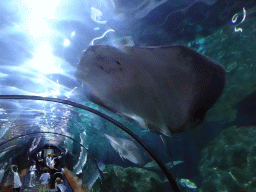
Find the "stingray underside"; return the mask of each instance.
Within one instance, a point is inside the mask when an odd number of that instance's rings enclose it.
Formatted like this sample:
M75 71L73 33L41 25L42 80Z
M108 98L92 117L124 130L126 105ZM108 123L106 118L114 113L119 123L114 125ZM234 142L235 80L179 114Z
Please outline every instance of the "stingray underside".
M77 78L84 82L87 88L86 93L87 97L94 102L99 105L125 117L133 120L152 131L163 134L168 135L172 132L179 132L196 127L202 122L206 113L214 104L220 96L223 90L225 83L225 71L223 67L213 60L187 47L177 45L171 46L149 47L121 47L117 48L106 45L97 45L89 47L85 52L77 68Z

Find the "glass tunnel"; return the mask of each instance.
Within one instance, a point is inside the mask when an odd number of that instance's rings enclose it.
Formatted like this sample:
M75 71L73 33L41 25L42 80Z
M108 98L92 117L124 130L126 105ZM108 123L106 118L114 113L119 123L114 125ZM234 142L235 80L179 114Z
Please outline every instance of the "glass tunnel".
M0 192L20 191L25 192L190 192L223 192L256 191L256 136L255 132L256 118L256 57L255 53L256 25L256 0L250 0L117 0L0 0Z
M2 125L6 132L4 133L7 137L3 136L0 142L1 160L1 191L10 190L12 179L10 175L11 169L11 165L16 164L21 170L21 177L25 182L29 176L29 168L32 161L36 161L38 170L44 165L38 161L39 154L42 159L46 158L48 153L55 154L60 158L60 164L64 171L63 176L66 187L71 191L86 191L93 190L106 191L106 185L115 185L116 190L126 190L125 183L110 183L104 174L113 174L112 171L116 172L117 176L123 172L128 177L141 177L141 174L149 174L145 171L152 169L156 169L163 178L157 175L157 174L147 178L142 184L145 190L156 184L157 190L165 190L170 191L173 187L178 189L173 178L163 162L159 159L155 152L148 147L143 141L126 127L111 117L94 109L77 103L59 99L36 96L12 95L1 95L1 112L3 124ZM104 171L107 161L115 163L117 170L113 169L108 173ZM141 167L146 173L135 173L132 169ZM143 167L147 161L150 161L149 167ZM160 180L165 179L165 185L160 184ZM123 146L117 149L115 143ZM94 188L95 183L99 185ZM124 169L128 169L126 174ZM175 186L170 187L170 183Z

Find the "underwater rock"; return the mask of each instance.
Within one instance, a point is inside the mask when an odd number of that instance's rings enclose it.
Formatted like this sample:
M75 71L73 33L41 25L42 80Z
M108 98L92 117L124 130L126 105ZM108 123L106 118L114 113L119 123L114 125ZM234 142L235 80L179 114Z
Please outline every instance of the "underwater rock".
M160 178L156 173L146 170L142 168L133 167L123 168L119 166L113 165L107 165L105 169L104 168L105 188L108 192L124 191L129 192L158 192L163 191L163 183ZM103 187L101 184L100 180L98 179L95 183L92 188L93 192L98 192L103 191Z
M237 64L238 63L234 62L230 64L229 64L226 69L226 72L229 72L236 68Z
M256 139L256 126L248 127L243 127L233 126L229 128L222 131L220 135L209 144L208 147L203 150L202 155L199 166L200 173L203 179L202 185L200 191L206 192L215 191L256 191L255 183L256 161L255 147Z

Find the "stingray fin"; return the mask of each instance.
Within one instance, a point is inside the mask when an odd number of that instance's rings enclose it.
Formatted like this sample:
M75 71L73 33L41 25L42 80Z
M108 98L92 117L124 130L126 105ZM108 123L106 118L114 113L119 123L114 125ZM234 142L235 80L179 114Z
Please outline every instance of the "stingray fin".
M164 135L170 137L172 136L171 133L167 127L161 127L161 130L158 129L160 128L151 123L147 122L145 126L146 126L146 128L152 132L156 133L157 134Z
M92 94L87 94L87 99L92 102L110 111L114 113L118 113L116 112L118 111L113 108L107 105L101 100L99 99L100 98Z

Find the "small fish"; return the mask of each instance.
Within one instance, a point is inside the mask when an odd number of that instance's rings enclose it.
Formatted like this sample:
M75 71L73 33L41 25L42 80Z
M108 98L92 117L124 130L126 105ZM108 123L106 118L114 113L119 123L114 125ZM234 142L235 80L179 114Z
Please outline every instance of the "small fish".
M91 177L90 175L90 178L86 184L87 188L90 190L98 178L99 180L100 178L100 174L98 170L97 169ZM105 172L103 172L105 168L105 160L106 156L105 155L101 157L102 158L97 161L98 168L99 166L100 171L102 171L104 175Z
M0 172L0 184L2 181L2 179L4 175L4 169L1 169Z
M108 140L109 140L111 145L114 149L120 156L122 159L126 159L135 164L144 164L144 161L140 151L138 147L132 141L125 139L115 137L104 134Z
M13 146L8 146L10 147L5 148L5 151L9 151L14 149L12 148L16 148L17 145L11 145Z
M237 180L233 174L231 173L233 172L228 172L232 179L237 182Z
M158 164L154 161L153 161L151 162L150 162L145 165L144 164L144 168L155 170L161 170ZM172 167L181 163L184 163L184 161L174 161L172 162L166 163L165 166L169 169L173 168Z
M148 130L141 130L141 133L147 133L151 131Z
M184 179L182 178L178 180L178 182L182 187L186 187L191 189L195 189L198 187L194 184L196 183L194 183L188 179Z
M166 164L166 167L169 169L176 165L183 163L185 162L183 161L172 161L174 162L170 162Z
M4 151L0 153L0 158L1 158L9 151Z
M73 167L73 173L74 171L77 175L82 173L82 170L87 161L87 152L84 148L84 147L86 144L86 137L87 135L85 131L84 132L80 134L81 144L82 145L84 146L81 146L81 150L77 164Z
M35 138L33 141L29 150L29 152L31 152L35 149L36 149L41 140L42 137L38 137L40 138Z
M11 146L10 146L4 149L4 151L0 152L0 157L1 159L4 155L5 157L5 154L12 150L15 150L13 149L17 147L17 145L13 145Z

